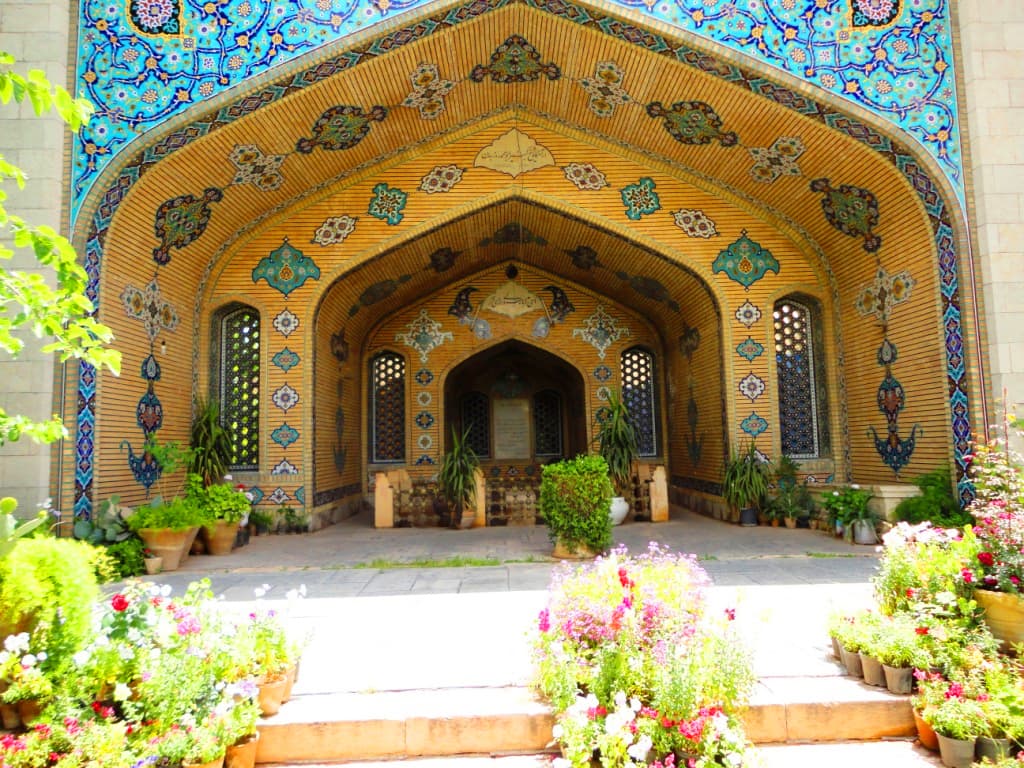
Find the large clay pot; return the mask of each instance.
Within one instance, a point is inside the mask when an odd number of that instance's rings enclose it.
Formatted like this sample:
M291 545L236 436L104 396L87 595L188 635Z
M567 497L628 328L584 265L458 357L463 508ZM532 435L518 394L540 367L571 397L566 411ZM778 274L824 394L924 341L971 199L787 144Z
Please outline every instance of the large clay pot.
M984 619L992 633L1005 647L1024 641L1024 602L1019 595L985 590L977 590L974 594L974 598L984 611Z
M206 551L211 555L217 556L230 554L234 547L239 527L237 522L230 522L222 520L217 520L212 527L204 527L203 532L206 542Z
M142 529L137 532L144 544L156 557L162 558L162 571L173 571L178 568L182 559L188 551L198 529L189 529L178 531L167 529Z
M155 575L161 573L163 566L163 561L162 557L157 557L148 557L144 559L145 568L148 575Z
M552 556L557 559L565 559L578 560L591 559L595 557L597 553L593 552L583 545L579 545L575 547L571 547L559 541L555 543Z

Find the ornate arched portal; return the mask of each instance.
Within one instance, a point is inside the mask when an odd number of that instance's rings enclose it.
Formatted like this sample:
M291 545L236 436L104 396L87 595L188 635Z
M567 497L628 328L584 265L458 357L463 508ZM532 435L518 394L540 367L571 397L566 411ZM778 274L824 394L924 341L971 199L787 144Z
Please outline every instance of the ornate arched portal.
M971 366L953 219L928 161L861 116L853 116L706 51L586 7L562 3L555 7L455 5L351 49L310 61L276 82L264 81L173 128L124 161L85 207L93 218L79 236L100 310L126 352L125 376L98 381L87 367L70 373L67 411L77 416L73 477L62 501L85 513L94 499L118 491L128 503L145 496L154 473L140 447L148 433L179 440L187 434L189 394L207 391L224 372L211 369L217 309L239 302L259 314L260 440L255 472L246 478L266 503L332 509L360 498L366 489L365 450L366 377L359 367L371 329L490 265L512 261L609 300L604 313L633 312L650 324L662 349L667 400L665 458L677 498L716 491L727 446L751 438L770 456L782 449L775 309L787 296L810 297L821 312L814 325L828 363L816 387L831 401L829 454L818 456L820 475L876 482L914 474L953 458L961 470L970 435ZM596 308L553 327L596 355L593 339L608 332ZM457 315L426 311L427 322L393 335L470 333ZM337 376L320 375L322 366L342 366Z

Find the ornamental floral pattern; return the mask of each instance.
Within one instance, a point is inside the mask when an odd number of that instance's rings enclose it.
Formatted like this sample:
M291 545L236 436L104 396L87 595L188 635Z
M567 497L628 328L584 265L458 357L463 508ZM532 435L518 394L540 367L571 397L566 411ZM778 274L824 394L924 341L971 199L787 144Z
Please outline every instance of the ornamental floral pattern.
M299 318L286 308L276 315L272 323L274 328L282 335L287 338L299 327Z
M292 498L288 494L282 487L277 487L267 498L268 501L275 505L283 505Z
M880 437L873 426L868 426L868 432L883 463L889 467L898 478L901 470L910 460L915 449L917 436L920 429L920 424L913 425L910 435L901 439L899 432L899 417L906 404L906 394L902 385L893 375L892 368L898 358L898 349L885 337L876 354L876 362L884 368L885 375L877 390L876 399L879 411L884 414L887 422L885 435Z
M688 209L680 209L672 213L675 225L681 229L689 237L702 238L707 239L718 235L715 223L702 210Z
M608 186L605 174L590 163L569 163L562 169L566 179L570 181L581 191L596 191Z
M588 109L599 117L606 118L613 116L616 107L631 102L630 97L622 87L623 73L615 61L602 61L597 64L592 78L583 78L578 81L580 86L589 96Z
M520 35L513 35L508 38L492 53L489 65L476 65L469 75L469 79L475 82L481 82L489 76L494 82L506 84L531 82L537 80L543 76L550 80L558 80L561 75L561 70L555 63L542 63L540 52Z
M442 331L441 323L430 318L426 309L421 309L417 318L407 325L407 330L403 333L396 334L395 339L414 349L419 353L420 361L424 363L428 362L430 352L444 343L453 341L453 334L449 331Z
M342 242L354 231L358 218L345 215L326 218L315 232L313 237L312 242L324 247Z
M298 474L298 470L295 465L286 459L282 459L279 463L272 468L271 475L293 475Z
M154 234L161 244L152 251L154 261L159 265L165 265L171 261L170 253L171 249L182 249L196 240L204 233L212 215L210 204L223 200L223 191L211 186L198 198L190 194L181 195L166 201L160 205L156 213L154 223Z
M261 191L268 192L279 188L284 181L284 176L279 172L286 155L268 155L263 153L257 145L250 145L236 145L229 158L238 171L231 183L236 185L249 184Z
M294 247L284 238L282 245L263 258L252 271L252 281L255 283L264 278L270 286L287 297L290 293L299 288L309 279L316 280L320 279L320 270L313 260Z
M594 313L585 320L583 327L573 329L572 334L573 338L580 338L593 346L597 351L599 357L603 360L609 346L622 338L627 338L631 336L630 328L618 324L612 316L608 314L603 305L598 305Z
M798 137L783 137L778 139L768 148L749 148L749 153L755 162L750 171L750 175L755 181L763 183L772 183L782 176L801 176L801 171L796 161L806 149Z
M879 267L876 272L875 279L870 283L863 286L856 300L855 305L859 313L865 316L873 316L883 323L887 322L894 307L909 300L913 288L916 282L907 270L894 275L887 273L884 268Z
M300 358L298 354L286 347L278 352L272 357L272 363L286 373L299 364Z
M75 88L97 105L97 114L73 141L73 220L92 184L122 148L138 136L203 101L211 99L276 66L284 65L327 43L365 30L370 17L390 26L391 16L423 4L424 0L357 0L341 7L337 2L271 4L260 14L251 0L215 4L180 0L135 0L122 4L98 0L83 0L78 9ZM963 197L958 114L948 106L957 103L950 4L936 0L918 0L913 13L901 13L904 3L893 0L852 0L846 3L714 3L709 0L684 0L657 6L649 0L614 0L613 5L639 10L659 22L715 42L787 72L887 119L918 139L949 175L961 201ZM438 101L448 81L419 70L413 76L413 93L424 92L413 107ZM339 68L338 62L317 65L326 78ZM563 13L582 20L593 16L570 7ZM475 14L460 8L457 20L476 18ZM414 27L396 34L421 35ZM225 28L238 29L239 35L224 35ZM665 43L653 34L652 45Z
M447 165L433 167L421 180L419 189L428 194L449 192L462 178L464 170L455 165Z
M391 188L385 183L379 183L373 187L373 195L368 208L368 213L376 218L383 220L390 226L398 225L404 216L403 212L407 199L407 193L395 188Z
M151 346L161 331L174 331L178 324L178 316L172 304L163 299L157 279L155 277L143 290L127 284L120 297L124 308L128 316L143 323Z
M373 106L369 112L364 112L361 107L348 105L337 105L326 110L314 123L311 130L313 136L300 138L296 144L296 151L305 154L312 153L317 146L327 151L345 150L354 147L369 133L372 122L385 120L389 111L383 106Z
M418 109L421 119L434 120L444 111L445 107L444 97L456 86L454 82L441 78L437 65L432 63L421 63L410 76L413 89L402 102L402 107Z
M751 362L758 357L764 352L764 346L749 336L736 347L736 351L739 356Z
M670 108L664 107L661 102L656 101L648 104L646 110L649 117L662 119L663 126L670 136L680 143L690 145L706 145L716 141L723 147L735 146L739 140L736 132L724 131L722 121L711 105L700 101L683 101L674 103Z
M762 316L762 311L748 300L737 308L734 316L736 320L748 328L759 322Z
M810 187L811 191L824 193L821 206L827 221L836 229L852 237L862 238L864 250L869 253L877 252L881 245L881 237L874 233L873 228L879 224L879 207L877 197L867 189L849 185L841 185L834 189L827 178L820 178L812 181Z
M274 392L272 396L272 403L284 412L288 411L293 407L298 404L300 398L298 392L289 385L285 383Z
M275 443L283 448L286 448L297 441L299 437L299 431L285 423L283 423L271 432L271 438Z
M768 422L754 411L741 421L741 429L748 434L755 438L762 434L768 427Z
M739 381L738 387L739 392L753 402L757 400L764 392L766 388L764 380L760 378L752 372Z
M746 230L742 230L740 238L719 253L712 265L713 273L725 273L729 278L742 285L748 291L750 286L770 271L779 274L779 263L768 250L748 237Z
M635 184L628 185L621 190L621 199L626 208L626 216L631 220L639 220L643 216L655 213L661 206L659 197L655 191L656 184L651 177L643 177Z

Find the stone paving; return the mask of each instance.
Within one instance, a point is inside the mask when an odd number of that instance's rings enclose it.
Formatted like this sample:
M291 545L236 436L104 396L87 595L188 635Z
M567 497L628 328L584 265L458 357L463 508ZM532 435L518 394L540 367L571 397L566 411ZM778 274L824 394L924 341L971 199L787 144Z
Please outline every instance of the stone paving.
M261 536L227 556L189 556L178 572L152 577L180 592L189 581L206 576L229 607L247 611L258 591L268 590L262 598L290 614L290 621L312 638L303 662L316 673L301 677L296 694L525 685L530 675L527 633L542 606L554 566L546 528L408 529L373 530L368 519L354 518L311 534ZM859 608L870 600L869 580L879 557L874 547L851 545L818 531L766 527L744 528L685 512L659 524L629 522L614 529L615 542L641 552L653 539L673 550L696 554L714 582L709 598L714 605L738 607L738 620L755 648L755 666L760 676L839 675L842 670L829 659L825 622L830 610ZM399 563L447 560L456 557L493 558L502 564L477 567L394 567ZM305 599L284 602L285 594L304 585Z

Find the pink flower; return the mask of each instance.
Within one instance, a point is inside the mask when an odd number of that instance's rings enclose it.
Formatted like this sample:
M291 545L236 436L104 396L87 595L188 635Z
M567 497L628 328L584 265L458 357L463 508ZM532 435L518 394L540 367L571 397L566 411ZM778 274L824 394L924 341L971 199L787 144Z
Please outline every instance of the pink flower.
M550 629L550 615L548 609L545 609L540 612L538 619L538 628L540 632L547 633Z
M735 608L725 608L725 614L728 621L734 621L736 613Z
M973 573L968 569L962 569L961 575L965 583L972 583L974 579Z

